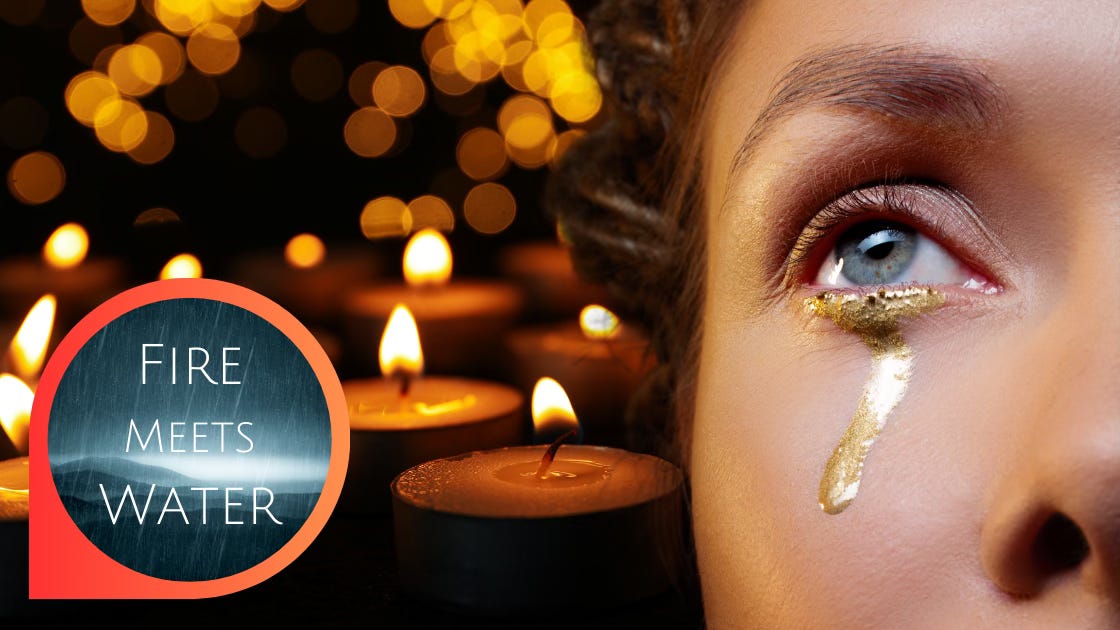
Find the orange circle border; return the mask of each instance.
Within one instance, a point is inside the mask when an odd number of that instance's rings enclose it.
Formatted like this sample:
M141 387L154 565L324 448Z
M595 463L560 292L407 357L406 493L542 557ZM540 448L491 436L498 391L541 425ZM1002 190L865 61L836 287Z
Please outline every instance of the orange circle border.
M29 593L30 599L87 598L181 599L214 597L240 591L260 583L280 572L309 547L327 522L339 498L346 475L350 446L349 420L344 395L335 368L315 338L297 318L271 300L245 287L212 279L175 279L155 281L124 291L94 309L66 334L46 365L35 396L30 423L30 494ZM316 375L323 392L330 418L332 443L328 471L320 497L305 523L288 542L265 560L236 574L211 580L179 581L152 577L119 564L90 542L72 521L61 502L50 472L47 435L50 411L58 385L74 357L97 332L122 315L143 306L162 301L186 298L209 299L244 308L273 325L297 347Z

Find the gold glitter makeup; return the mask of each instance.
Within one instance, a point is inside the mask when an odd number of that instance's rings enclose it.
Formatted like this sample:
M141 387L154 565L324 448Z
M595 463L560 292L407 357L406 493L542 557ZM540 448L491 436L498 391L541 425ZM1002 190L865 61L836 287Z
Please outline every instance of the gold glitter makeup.
M805 307L814 315L830 318L842 329L859 335L872 352L872 369L850 424L826 464L819 488L819 504L827 514L837 514L846 509L858 493L864 461L872 445L885 425L890 413L905 394L911 373L913 352L903 339L899 330L899 319L931 312L945 303L945 295L931 288L909 288L891 291L883 289L871 294L857 294L826 291L805 300Z

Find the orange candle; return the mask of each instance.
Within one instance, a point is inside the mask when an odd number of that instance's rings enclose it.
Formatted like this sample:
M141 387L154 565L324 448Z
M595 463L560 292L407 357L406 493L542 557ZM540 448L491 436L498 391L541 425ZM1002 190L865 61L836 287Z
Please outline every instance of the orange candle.
M350 512L374 512L387 510L389 482L400 472L422 462L476 449L490 448L519 443L524 435L522 412L524 399L520 392L502 384L470 379L422 375L425 358L416 325L406 307L400 305L393 312L383 334L378 358L384 378L352 380L342 383L348 406L351 429L351 457L341 507Z
M358 288L346 296L344 306L346 330L355 363L365 369L370 369L369 359L376 344L376 331L381 330L396 304L407 305L420 326L422 341L427 353L426 360L432 371L440 373L475 374L496 370L494 349L500 347L502 335L517 319L523 304L520 290L503 282L481 280L451 281L452 261L450 249L442 234L426 228L413 236L405 250L403 266L406 283L377 285Z
M118 260L107 258L88 258L88 234L79 224L71 223L59 227L44 244L40 257L14 257L0 263L0 304L20 311L27 308L42 294L51 293L57 297L60 308L60 319L67 324L72 324L98 305L124 288L126 272L123 264ZM7 315L17 314L8 310Z
M581 409L581 424L588 440L598 444L624 445L626 429L624 422L627 406L631 396L656 362L649 350L647 338L637 328L625 325L612 313L600 305L589 305L583 309L578 321L519 328L506 335L506 348L511 357L508 374L509 380L527 392L540 377L550 376L563 383L575 407Z
M423 463L404 472L393 483L395 538L401 586L415 597L447 606L490 614L510 614L618 606L656 595L669 587L675 569L665 561L680 550L683 475L677 467L659 458L609 447L564 445L561 437L550 446L514 447L475 452ZM553 381L543 379L533 394L533 422L556 429L559 424L575 425L575 416L561 388Z

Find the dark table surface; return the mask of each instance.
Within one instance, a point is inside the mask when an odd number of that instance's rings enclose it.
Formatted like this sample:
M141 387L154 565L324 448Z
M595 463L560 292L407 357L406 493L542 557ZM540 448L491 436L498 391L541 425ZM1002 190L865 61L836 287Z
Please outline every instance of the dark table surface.
M606 628L679 629L702 628L702 623L689 598L679 591L670 591L654 598L615 609L595 611L547 610L534 617L510 619L485 618L457 613L409 598L398 586L392 540L392 519L388 516L351 516L335 513L310 547L288 567L259 585L231 595L205 600L29 601L12 597L11 592L0 596L0 618L21 618L30 621L98 621L126 627L160 624L202 623L215 627L250 624L276 624L287 629L294 622L314 621L316 627L355 626L396 629L445 628L483 629L530 628Z

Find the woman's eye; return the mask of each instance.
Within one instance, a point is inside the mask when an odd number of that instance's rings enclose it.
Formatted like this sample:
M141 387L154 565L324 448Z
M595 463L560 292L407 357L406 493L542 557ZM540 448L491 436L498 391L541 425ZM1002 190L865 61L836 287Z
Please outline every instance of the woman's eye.
M870 220L850 226L840 234L817 274L814 285L826 287L849 287L914 283L929 285L955 285L987 292L990 283L931 239L925 236L913 227L899 222L883 220Z

